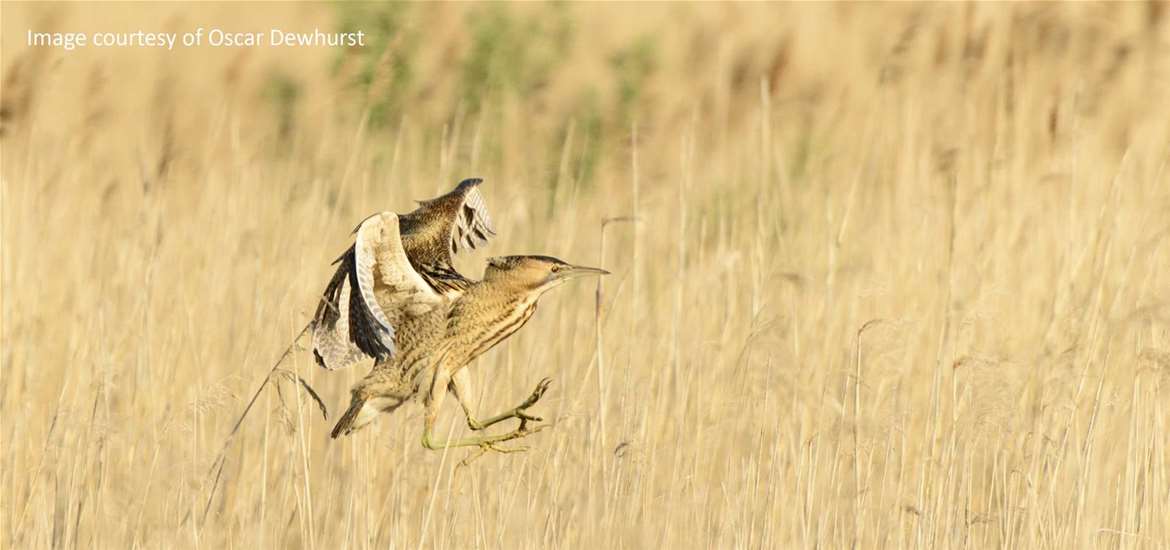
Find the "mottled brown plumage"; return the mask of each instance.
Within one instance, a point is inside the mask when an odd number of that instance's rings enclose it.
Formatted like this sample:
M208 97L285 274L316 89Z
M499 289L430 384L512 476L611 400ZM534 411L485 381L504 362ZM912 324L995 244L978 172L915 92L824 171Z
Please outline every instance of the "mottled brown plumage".
M459 252L482 246L494 233L480 189L481 179L468 179L461 182L450 192L434 199L420 202L420 208L397 217L402 249L412 268L436 293L453 298L471 283L453 268L453 256ZM313 349L318 364L331 370L345 368L368 357L381 361L389 360L394 346L393 328L380 324L377 313L379 309L369 292L361 293L360 271L357 266L359 248L356 243L334 262L338 267L325 291L316 311L313 323ZM353 232L358 235L365 222L382 214L377 214L365 220Z
M492 259L483 280L471 283L463 293L423 315L409 319L398 330L401 354L392 360L377 363L371 373L353 388L350 408L334 429L334 437L350 433L371 421L381 412L389 412L417 397L424 397L427 408L424 443L429 448L489 444L524 436L531 431L525 422L538 420L523 411L538 399L547 387L547 380L541 383L527 403L483 421L476 419L466 398L470 395L465 367L476 358L519 330L533 316L540 295L577 276L606 273L598 269L574 266L546 256L512 256ZM521 418L522 427L508 434L448 442L436 442L433 438L434 420L449 388L454 393L466 414L469 426L477 431L509 418Z
M357 228L355 243L339 260L338 270L328 286L314 321L314 350L321 365L335 369L352 363L354 356L372 356L376 361L371 373L352 388L351 404L332 432L333 438L352 433L380 415L422 395L427 407L423 444L429 448L475 445L494 449L493 444L533 433L527 422L540 420L524 412L547 390L548 379L542 381L527 401L510 410L482 421L476 420L466 399L470 393L465 365L521 328L532 317L541 294L577 276L607 273L599 269L575 266L547 256L512 256L490 259L482 281L469 281L452 268L452 254L483 243L492 233L483 201L476 188L479 180L467 180L449 194L424 203L417 211L401 216L386 212L368 218ZM472 429L481 430L511 417L521 420L519 428L504 434L437 443L433 437L434 420L448 389L457 396Z
M482 195L478 188L483 180L475 178L462 181L451 192L431 200L419 201L420 207L410 213L399 217L400 229L403 239L403 246L412 265L429 284L441 293L462 291L470 282L453 268L453 257L460 252L477 248L487 242L495 233Z

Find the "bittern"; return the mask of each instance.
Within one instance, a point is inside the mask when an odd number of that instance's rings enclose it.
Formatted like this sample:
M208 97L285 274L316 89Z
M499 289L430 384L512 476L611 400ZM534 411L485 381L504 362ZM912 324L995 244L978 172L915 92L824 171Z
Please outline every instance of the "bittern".
M375 358L373 370L351 390L351 405L331 433L334 438L351 433L375 419L380 413L391 412L415 398L423 396L426 408L422 445L431 449L467 446L494 448L494 443L519 438L539 430L527 424L541 420L525 412L546 392L548 379L542 380L527 400L509 410L481 421L474 416L469 401L470 391L466 365L515 332L531 318L541 294L573 278L607 272L601 269L571 265L549 256L510 256L490 259L482 281L470 281L452 268L452 255L485 242L492 232L477 180L467 180L449 194L424 204L417 210L402 217L387 211L368 218L358 226L354 245L338 261L340 267L327 288L313 323L315 355L325 368L341 368L368 356ZM478 431L514 417L520 420L519 427L509 433L436 442L433 431L436 417L448 390L456 395L471 429Z

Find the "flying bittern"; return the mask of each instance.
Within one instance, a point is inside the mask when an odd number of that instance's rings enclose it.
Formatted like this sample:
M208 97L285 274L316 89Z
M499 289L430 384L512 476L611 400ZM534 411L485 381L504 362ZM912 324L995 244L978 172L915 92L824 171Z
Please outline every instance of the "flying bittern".
M577 276L607 273L602 269L574 266L548 256L512 256L490 259L482 281L470 281L451 268L451 255L485 242L492 230L475 180L468 180L447 195L424 203L420 209L401 217L386 211L360 223L354 245L339 260L340 265L327 290L313 322L314 350L319 362L327 368L341 368L368 356L376 358L372 372L351 390L351 405L332 432L333 437L348 434L420 395L427 402L423 445L431 449L465 446L486 446L537 432L527 422L541 420L525 413L547 390L548 380L542 380L530 397L518 406L482 421L476 419L468 401L470 393L465 365L522 327L534 312L541 294ZM439 442L432 437L436 415L448 390L452 391L463 408L469 427L478 431L510 418L519 418L521 426L509 433Z

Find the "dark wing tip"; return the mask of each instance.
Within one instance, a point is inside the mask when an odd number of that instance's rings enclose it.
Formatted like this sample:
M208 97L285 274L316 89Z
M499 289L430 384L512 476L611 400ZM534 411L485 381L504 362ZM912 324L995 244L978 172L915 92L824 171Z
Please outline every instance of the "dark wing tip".
M457 189L464 190L478 185L484 182L482 178L475 177L473 178L468 178L463 180L457 185Z
M349 333L350 341L358 347L362 352L378 361L384 361L390 359L393 354L393 331L388 327L382 326L362 297L357 276L356 260L353 265L348 266L348 279L351 291L349 309Z

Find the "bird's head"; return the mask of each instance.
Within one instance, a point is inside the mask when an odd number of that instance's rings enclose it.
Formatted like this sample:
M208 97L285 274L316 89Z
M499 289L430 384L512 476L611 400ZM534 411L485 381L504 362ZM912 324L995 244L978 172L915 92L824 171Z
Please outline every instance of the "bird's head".
M503 281L519 285L534 291L543 292L560 285L569 280L590 275L607 275L608 271L597 268L573 265L553 257L536 255L520 255L489 258L484 280Z

